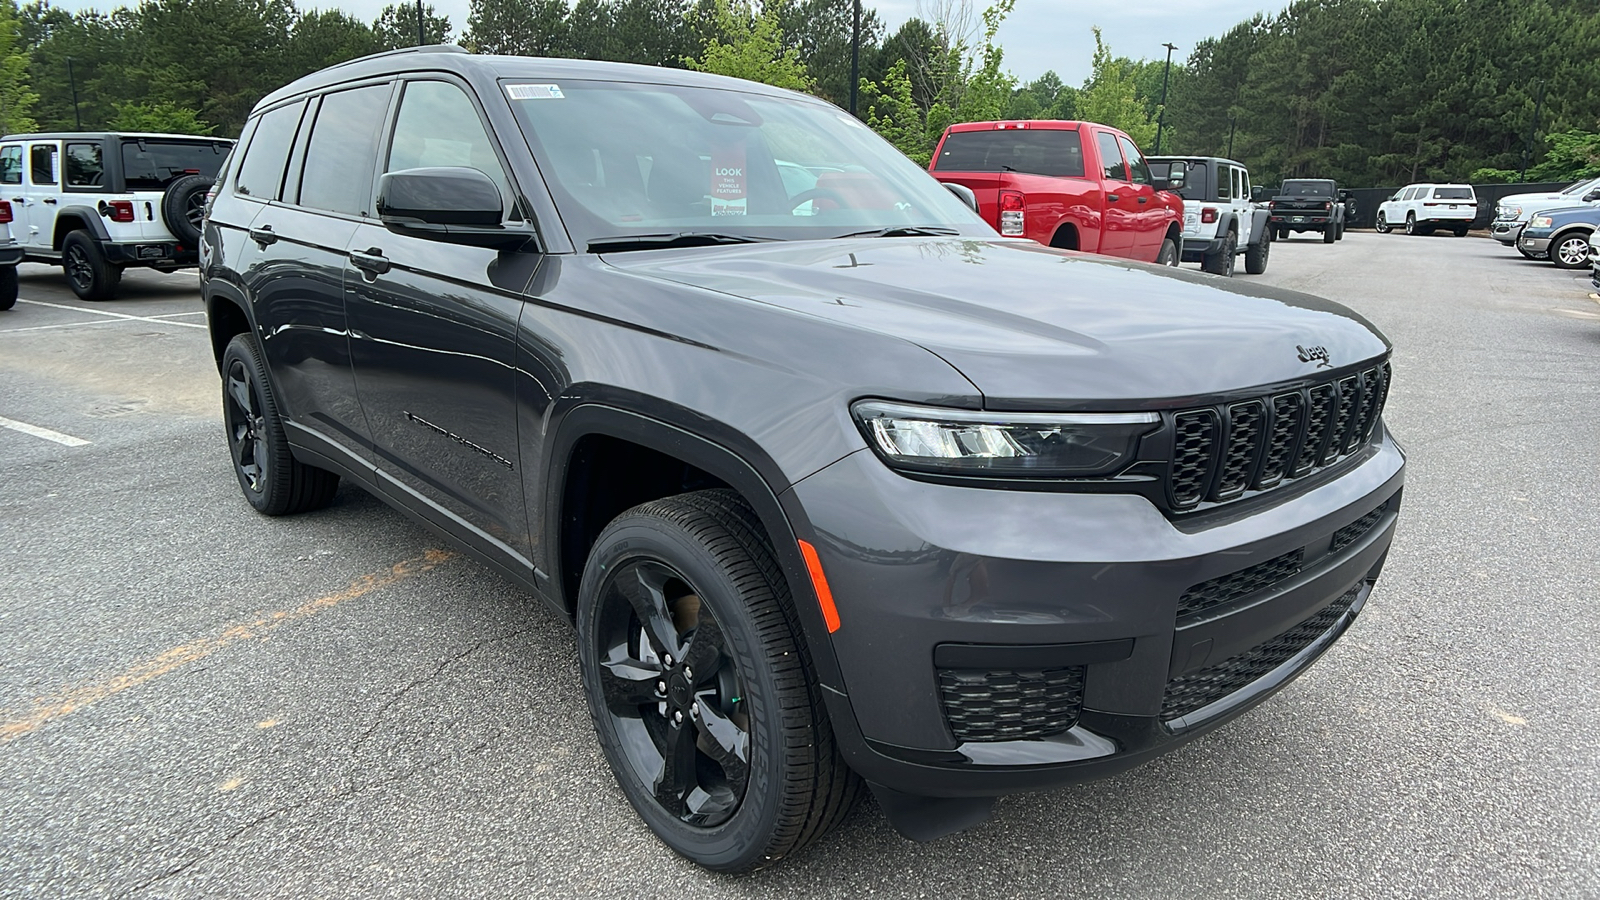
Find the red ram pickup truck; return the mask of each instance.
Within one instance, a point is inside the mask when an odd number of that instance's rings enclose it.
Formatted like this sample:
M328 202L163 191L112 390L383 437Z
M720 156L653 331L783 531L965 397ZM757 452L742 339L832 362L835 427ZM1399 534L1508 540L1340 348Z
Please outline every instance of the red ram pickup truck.
M1154 179L1140 151L1126 133L1097 123L1044 120L961 123L947 127L930 163L930 172L941 182L963 185L975 193L980 214L1003 235L1026 237L1052 247L1117 256L1177 266L1184 210L1181 198Z

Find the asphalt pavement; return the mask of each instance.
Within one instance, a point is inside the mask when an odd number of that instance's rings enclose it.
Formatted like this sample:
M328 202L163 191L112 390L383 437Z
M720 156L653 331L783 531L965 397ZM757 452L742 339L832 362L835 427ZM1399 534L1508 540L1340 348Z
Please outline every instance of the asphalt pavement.
M840 829L804 855L749 877L712 876L674 856L651 836L616 789L597 747L579 688L571 630L526 595L357 489L343 487L331 509L281 520L257 516L240 496L224 447L219 392L193 273L130 272L116 302L80 303L53 269L24 266L20 303L0 316L0 897L574 897L645 898L1600 897L1600 737L1585 724L1600 705L1600 521L1600 311L1583 274L1528 261L1488 239L1352 232L1334 246L1308 235L1275 244L1267 275L1248 278L1332 297L1363 313L1395 342L1395 382L1386 419L1411 456L1401 524L1382 579L1354 629L1300 680L1245 717L1175 752L1108 781L1002 800L989 824L927 845L902 841L869 801Z

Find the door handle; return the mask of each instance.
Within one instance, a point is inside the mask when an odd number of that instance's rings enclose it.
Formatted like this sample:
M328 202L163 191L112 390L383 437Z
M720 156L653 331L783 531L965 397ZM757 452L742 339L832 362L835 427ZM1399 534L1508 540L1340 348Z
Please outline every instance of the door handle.
M1148 203L1149 197L1145 196L1141 196L1137 198L1139 204L1143 204Z
M374 247L364 251L351 251L350 258L354 266L374 275L380 275L389 271L391 267L390 261L382 255L382 249Z
M42 202L49 205L57 205L57 200L52 197L44 198Z
M25 205L26 203L26 197L12 197L11 201L18 204Z
M1111 202L1115 202L1120 199L1120 195L1116 194L1107 194L1106 199Z
M257 227L253 227L249 229L249 235L252 240L257 243L260 248L264 249L278 240L270 224Z

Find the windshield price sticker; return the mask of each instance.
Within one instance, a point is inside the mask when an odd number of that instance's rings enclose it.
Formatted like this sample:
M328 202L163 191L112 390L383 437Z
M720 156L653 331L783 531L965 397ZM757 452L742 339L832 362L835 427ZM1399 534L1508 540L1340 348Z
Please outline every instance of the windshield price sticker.
M742 216L747 214L747 188L745 147L742 143L713 147L711 159L711 178L710 193L713 216Z
M508 84L504 87L511 100L519 100L565 99L559 84Z

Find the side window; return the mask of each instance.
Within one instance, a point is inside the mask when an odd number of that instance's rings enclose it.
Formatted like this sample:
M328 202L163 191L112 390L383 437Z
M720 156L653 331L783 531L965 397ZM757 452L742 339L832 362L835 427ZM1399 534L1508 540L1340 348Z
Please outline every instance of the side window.
M22 147L18 145L11 145L0 148L0 184L18 185L22 184Z
M1096 132L1097 143L1103 166L1102 177L1107 180L1124 181L1128 180L1119 148L1115 136L1106 132Z
M380 128L387 109L391 86L384 84L330 93L322 99L306 152L298 199L301 206L355 215L365 213L370 205L370 190Z
M410 81L405 87L384 172L426 167L467 167L477 169L491 178L501 191L503 209L510 210L513 205L513 194L492 143L469 97L456 85L445 81Z
M1130 179L1133 183L1148 185L1154 183L1147 164L1131 140L1124 137L1118 137L1117 141L1121 147L1123 155L1127 161Z
M253 135L240 163L234 190L238 193L264 200L274 200L279 198L288 157L295 138L305 103L301 101L263 113L259 118Z
M66 184L70 187L104 187L104 172L101 146L97 143L67 143L65 151L65 166Z
M1247 198L1249 193L1248 188L1246 184L1243 170L1236 168L1232 168L1232 178L1234 186L1234 194L1235 198Z
M54 185L58 184L56 161L58 145L52 144L35 144L30 147L30 180L33 185Z
M1231 167L1223 166L1217 166L1217 199L1225 201L1233 198L1233 178L1231 174Z
M1248 174L1244 169L1236 170L1239 178L1240 190L1239 196L1243 199L1249 199L1251 196L1251 185Z
M1407 188L1399 198L1402 201L1408 201L1412 199L1416 192L1416 189L1412 188Z

